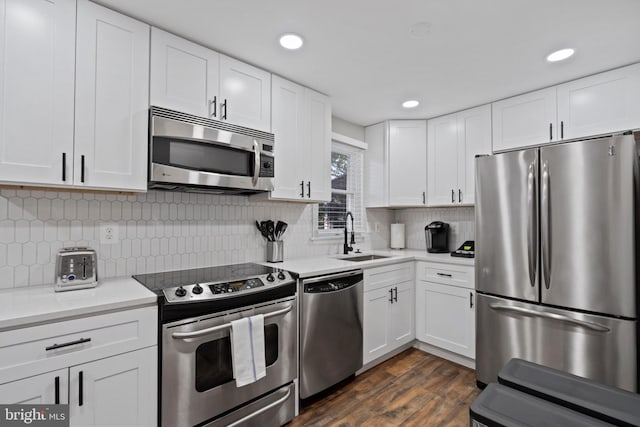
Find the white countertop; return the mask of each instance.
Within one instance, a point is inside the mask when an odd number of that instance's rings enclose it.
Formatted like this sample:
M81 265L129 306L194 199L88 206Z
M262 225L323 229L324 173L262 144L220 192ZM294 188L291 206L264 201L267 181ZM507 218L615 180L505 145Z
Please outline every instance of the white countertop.
M61 320L65 318L83 315L89 315L106 311L145 305L156 305L158 296L130 277L121 277L100 280L97 287L93 288L60 292L55 292L53 285L36 286L8 289L0 291L0 330L22 326L29 324Z
M405 249L406 250L380 250L368 251L362 254L350 254L349 257L374 254L386 256L390 257L368 261L356 262L344 260L345 255L330 255L302 258L295 258L279 263L262 262L263 265L279 268L298 274L301 278L334 273L359 268L363 269L409 261L423 261L443 263L458 265L474 266L474 258L468 258L452 257L449 253L441 254L433 254L425 251Z

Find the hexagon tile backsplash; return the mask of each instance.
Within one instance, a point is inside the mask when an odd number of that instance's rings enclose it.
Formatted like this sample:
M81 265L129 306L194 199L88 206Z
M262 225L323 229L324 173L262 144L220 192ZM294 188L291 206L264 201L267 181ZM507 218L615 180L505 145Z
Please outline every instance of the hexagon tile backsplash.
M290 223L285 235L285 256L298 257L338 253L338 245L335 241L326 243L310 242L313 210L312 206L293 203L256 203L243 196L227 196L151 191L145 194L122 195L90 193L18 190L3 189L0 193L0 288L4 288L53 283L56 254L60 248L70 246L90 246L98 251L98 273L101 278L167 270L265 260L265 242L255 227L255 220L275 219ZM111 244L100 244L100 225L114 222L118 229L118 242Z

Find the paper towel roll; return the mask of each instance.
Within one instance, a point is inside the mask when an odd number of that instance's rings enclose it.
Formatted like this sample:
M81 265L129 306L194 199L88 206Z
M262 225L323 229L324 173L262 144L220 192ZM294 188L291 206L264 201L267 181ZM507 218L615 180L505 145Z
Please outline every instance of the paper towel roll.
M390 240L390 247L393 249L401 249L405 248L405 224L396 223L398 224L391 224L390 235L391 233Z

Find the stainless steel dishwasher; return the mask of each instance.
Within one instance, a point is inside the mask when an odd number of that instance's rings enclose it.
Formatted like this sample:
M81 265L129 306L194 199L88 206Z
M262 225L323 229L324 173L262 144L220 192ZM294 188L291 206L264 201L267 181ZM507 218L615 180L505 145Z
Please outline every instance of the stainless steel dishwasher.
M363 301L363 278L362 269L348 272L308 278L301 281L302 286L300 356L300 397L305 399L349 377L363 366L363 330L362 323Z

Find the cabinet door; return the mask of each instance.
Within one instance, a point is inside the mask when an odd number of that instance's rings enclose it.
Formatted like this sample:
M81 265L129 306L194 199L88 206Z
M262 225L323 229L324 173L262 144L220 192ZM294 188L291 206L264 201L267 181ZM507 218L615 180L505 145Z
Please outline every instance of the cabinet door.
M218 93L219 81L219 69L220 55L216 52L163 31L152 27L151 37L150 104L156 106L167 108L207 118L220 119L220 97Z
M368 149L364 151L364 183L365 193L364 198L366 207L386 207L388 203L387 195L388 191L387 169L386 162L387 157L386 153L387 141L387 124L383 122L375 125L369 126L365 128L365 141L368 145Z
M304 189L308 161L304 160L309 154L307 149L303 126L304 126L304 87L291 82L274 75L272 79L272 129L275 136L274 150L276 158L275 167L275 180L274 189L271 193L272 198L300 200L305 196Z
M456 113L428 121L428 136L427 140L428 150L428 189L427 193L429 205L447 205L458 204L458 188L459 164L458 159L461 155L458 142L458 123Z
M391 339L388 326L391 320L390 314L391 287L384 288L370 291L364 293L363 322L363 345L364 349L363 362L366 364L387 353L391 348Z
M72 426L157 426L157 346L143 349L99 360L70 368L70 417Z
M74 86L76 0L0 0L0 94L0 180L6 182L62 185L71 183L73 154ZM63 155L66 155L66 173L63 172Z
M220 96L222 101L221 108L221 118L235 124L268 132L271 132L271 77L270 73L224 55L220 55Z
M56 393L59 399L57 403L64 404L68 403L68 370L67 368L7 383L0 385L0 401L3 404L56 404Z
M140 191L146 190L147 172L148 105L149 91L149 26L133 19L86 0L78 0L76 79L76 125L74 157L74 185Z
M389 205L394 206L411 206L424 205L426 201L427 161L427 122L423 120L394 120L389 123Z
M630 66L599 74L557 86L558 102L558 118L559 124L563 130L561 137L568 139L639 128L640 124L640 63Z
M478 155L487 155L491 154L491 105L485 105L479 107L463 111L457 114L458 130L458 149L459 155L458 162L458 182L460 191L458 200L465 204L473 204L475 201L475 157Z
M415 282L412 280L396 284L392 287L393 291L394 301L390 306L391 314L390 335L392 343L392 347L396 348L411 341L415 338L415 300L414 296L415 290Z
M421 281L417 286L418 294L416 299L417 309L417 339L424 342L470 358L475 358L475 294L473 290Z
M329 98L324 95L307 88L305 92L305 123L306 145L308 149L308 165L309 176L306 191L307 198L312 201L324 202L331 200L331 106Z
M559 134L556 124L556 88L552 87L492 103L493 141L493 152L519 148L527 146L541 144L559 139Z

